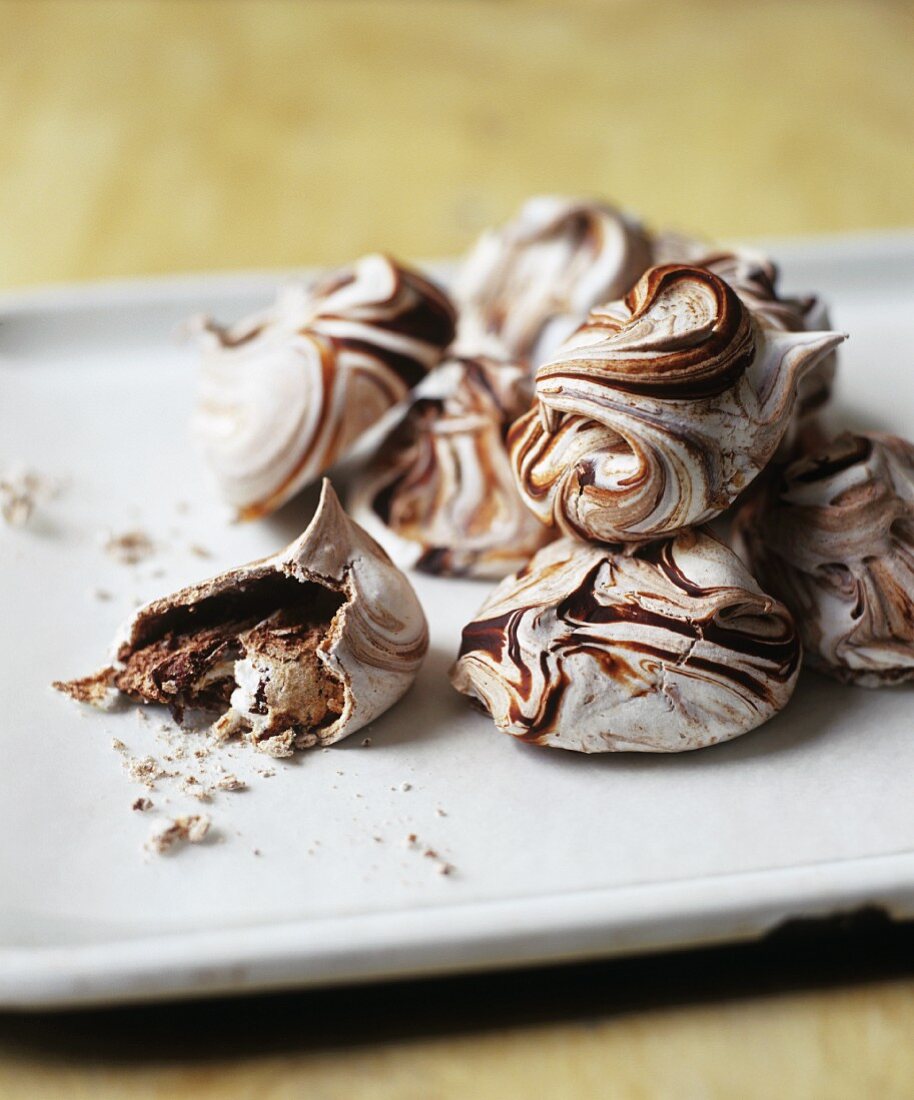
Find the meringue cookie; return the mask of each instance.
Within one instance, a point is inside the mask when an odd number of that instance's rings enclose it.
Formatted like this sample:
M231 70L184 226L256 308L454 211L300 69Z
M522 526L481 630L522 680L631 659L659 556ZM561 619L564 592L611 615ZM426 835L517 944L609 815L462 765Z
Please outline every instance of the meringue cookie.
M428 648L427 622L411 585L378 545L345 514L329 482L325 479L317 512L305 532L288 548L273 557L231 570L139 608L121 631L110 666L85 679L53 684L79 701L100 704L108 690L117 689L136 701L164 703L180 714L185 706L224 711L214 729L224 735L239 733L271 755L289 755L293 749L333 744L374 720L396 702L412 684Z
M522 497L543 523L557 526L565 533L606 542L647 540L707 521L722 512L768 463L787 429L800 379L845 338L837 332L786 332L757 317L724 280L703 268L668 265L649 270L625 299L593 310L585 323L537 373L535 407L516 422L509 432L509 450Z
M914 678L914 445L893 436L844 434L822 449L791 464L766 491L740 509L735 522L736 543L762 584L780 597L796 614L808 663L842 681L869 687L889 685Z
M455 313L445 293L421 276L381 255L368 255L348 269L331 274L309 287L294 285L283 291L272 308L226 330L203 318L196 323L203 357L195 429L225 499L244 520L269 514L326 470L438 363L455 333Z
M463 632L462 646L451 676L455 689L480 701L500 731L531 743L589 753L622 751L675 752L696 749L734 738L767 721L785 705L793 691L800 663L800 648L793 620L784 606L763 593L736 556L708 533L690 529L669 540L631 548L590 545L566 538L543 549L516 576L503 580Z
M554 196L539 196L527 200L516 217L504 226L484 232L467 257L455 282L454 293L460 307L459 350L532 360L534 367L550 356L557 346L583 321L591 307L626 293L651 263L650 245L646 232L635 220L605 203Z
M784 331L824 331L832 328L826 304L817 296L785 297L778 292L779 272L774 260L759 252L748 249L719 249L697 239L673 233L665 233L653 238L654 264L683 263L708 269L726 281L758 317L768 324ZM837 354L832 352L817 363L799 381L794 412L778 451L778 458L786 458L807 446L824 441L817 420L818 414L831 397L837 366Z
M500 578L521 567L532 554L552 537L523 504L517 490L503 440L508 424L530 405L529 374L521 362L477 356L448 358L417 390L406 414L382 442L378 452L356 480L350 503L353 516L384 546L399 565L437 574Z

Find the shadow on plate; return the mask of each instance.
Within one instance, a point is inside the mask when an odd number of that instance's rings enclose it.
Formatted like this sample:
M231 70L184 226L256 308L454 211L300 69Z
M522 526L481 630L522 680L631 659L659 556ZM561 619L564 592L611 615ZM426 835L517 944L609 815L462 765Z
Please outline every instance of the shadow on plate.
M914 973L914 922L892 923L881 910L869 909L824 920L791 922L758 943L599 962L332 989L282 993L149 1006L31 1014L0 1014L0 1058L18 1055L90 1067L103 1063L132 1067L199 1064L273 1054L299 1054L445 1036L481 1034L554 1023L599 1021L676 1006L719 1003L895 978Z

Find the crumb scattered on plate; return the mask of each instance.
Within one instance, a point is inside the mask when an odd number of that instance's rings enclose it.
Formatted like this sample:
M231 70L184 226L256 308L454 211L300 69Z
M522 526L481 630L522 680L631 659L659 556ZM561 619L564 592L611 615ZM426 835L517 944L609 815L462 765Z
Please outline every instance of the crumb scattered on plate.
M195 844L200 843L206 836L210 827L210 819L205 815L184 815L173 819L155 831L150 837L146 847L158 854L165 854L176 846L186 843Z
M143 530L137 529L118 534L112 534L107 537L104 543L104 549L113 559L121 564L130 565L135 565L148 558L155 552L155 544L149 535Z

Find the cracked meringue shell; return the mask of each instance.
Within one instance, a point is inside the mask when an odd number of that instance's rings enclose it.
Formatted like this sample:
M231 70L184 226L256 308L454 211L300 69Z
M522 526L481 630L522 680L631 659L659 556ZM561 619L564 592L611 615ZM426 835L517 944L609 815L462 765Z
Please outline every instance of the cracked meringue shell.
M195 322L202 353L195 431L224 498L244 520L259 517L275 510L340 459L371 426L403 399L439 360L455 334L455 312L446 294L428 279L384 256L373 254L310 285L286 287L273 307L228 329L204 319Z
M790 699L800 666L800 647L793 619L784 605L764 594L736 556L707 532L687 530L668 540L631 548L592 545L566 538L544 548L516 575L503 581L464 630L460 654L450 676L456 689L482 703L500 731L527 742L588 753L621 751L676 752L697 749L737 737L773 717Z
M545 523L582 538L610 542L655 539L708 520L724 511L770 461L787 429L801 378L845 338L837 332L790 332L777 329L756 316L724 279L703 268L669 264L649 270L625 299L591 311L587 321L536 374L534 407L509 430L509 449L520 492L528 506Z
M111 666L88 678L53 685L80 701L98 704L112 687L138 701L164 703L180 714L185 706L225 711L214 728L225 735L240 733L272 755L290 755L293 748L333 744L371 722L393 705L412 684L428 648L427 621L411 585L382 549L344 512L329 481L325 480L318 508L306 531L280 554L226 572L140 607L120 631Z
M651 262L650 239L636 220L603 202L554 196L539 196L527 199L516 217L501 227L483 233L463 263L453 289L460 308L459 348L533 361L534 366L550 356L564 338L580 324L593 306L627 293Z
M527 367L520 362L475 356L449 358L421 385L402 419L391 431L355 483L350 503L353 516L382 544L400 566L443 575L461 575L499 579L521 567L531 555L553 537L524 506L517 491L504 440L508 424L531 403Z
M764 492L744 505L734 520L735 543L762 584L790 606L797 619L808 664L842 681L872 688L914 679L914 445L892 435L856 435L845 433L826 446L790 464Z

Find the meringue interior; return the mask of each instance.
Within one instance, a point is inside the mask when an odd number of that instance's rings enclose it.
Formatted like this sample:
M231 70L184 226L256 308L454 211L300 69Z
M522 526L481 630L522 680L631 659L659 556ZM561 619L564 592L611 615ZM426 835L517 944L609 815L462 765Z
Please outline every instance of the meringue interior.
M256 742L272 741L279 754L319 742L321 730L335 722L343 712L344 684L321 659L319 651L323 642L333 633L334 619L346 601L343 593L274 572L187 605L171 606L138 622L133 641L122 646L117 656L123 667L112 672L109 682L131 698L169 706L179 717L185 708L223 712L216 731L224 735L243 733Z

